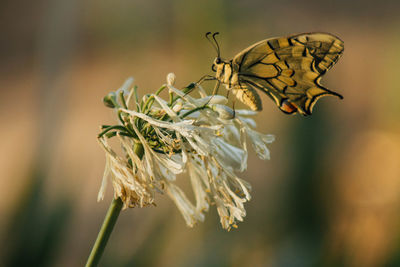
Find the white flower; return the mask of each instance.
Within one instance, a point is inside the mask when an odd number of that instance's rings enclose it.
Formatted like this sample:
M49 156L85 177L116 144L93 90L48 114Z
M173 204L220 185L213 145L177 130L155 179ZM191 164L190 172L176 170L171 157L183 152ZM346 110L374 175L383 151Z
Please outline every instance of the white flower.
M169 73L166 86L171 98L168 102L154 94L145 96L141 101L137 101L136 91L127 92L127 88L131 87L131 80L123 85L123 93L110 94L113 98L106 105L115 108L120 121L119 125L105 127L99 137L99 141L106 153L106 168L98 199L103 199L109 176L114 189L114 198L120 197L124 203L124 207L141 207L154 204L156 193L167 193L181 212L188 226L193 226L198 222L204 220L205 214L211 205L215 204L224 230L235 226L238 221L242 221L246 214L244 203L250 200L250 184L238 177L235 172L243 172L247 167L247 141L251 142L258 156L262 159L269 159L269 151L266 145L273 141L273 136L262 134L254 130L255 122L250 118L257 113L246 110L233 110L226 106L227 100L224 96L208 96L200 86L196 88L192 85L181 91L174 87L176 76ZM190 178L195 201L191 202L184 191L176 184L177 174L187 173ZM118 155L106 141L114 135L118 139L122 147L122 155ZM186 93L191 89L195 91L191 94L200 94L197 98Z

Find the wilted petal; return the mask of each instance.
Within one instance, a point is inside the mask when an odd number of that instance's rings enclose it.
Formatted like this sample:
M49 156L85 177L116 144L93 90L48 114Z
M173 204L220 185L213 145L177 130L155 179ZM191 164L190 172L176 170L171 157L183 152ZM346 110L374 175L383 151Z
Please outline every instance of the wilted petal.
M214 104L213 106L212 104L212 109L218 113L220 118L224 120L229 120L234 118L235 116L235 112L230 108L224 105Z
M257 132L247 127L246 131L248 136L252 143L253 147L260 159L270 159L270 153L266 145L274 141L274 139L273 135L265 135Z
M206 170L200 166L196 164L195 160L191 159L188 163L188 171L191 181L193 191L195 196L196 202L196 208L197 212L202 213L206 211L208 211L209 205L208 200L209 202L208 195L206 191L207 190L209 190L208 183L207 179L203 179L208 176L207 175Z
M123 90L124 94L128 95L130 92L129 87L130 89L134 81L133 77L129 77L124 83L117 91L117 96L121 90L122 92Z
M247 153L243 150L226 142L220 138L214 138L212 141L215 147L213 152L215 156L218 160L221 163L225 166L232 168L234 170L244 171L247 165Z
M216 104L220 104L224 105L227 104L228 100L226 97L219 95L210 95L212 96L208 96L201 98L193 100L196 106L200 107L208 104L211 105Z
M108 177L111 171L110 168L110 163L109 156L110 155L106 154L106 163L105 168L101 185L100 190L99 189L97 200L98 202L104 199L104 197L107 186L108 181Z
M166 183L166 190L171 199L173 200L178 208L181 212L188 226L193 227L197 222L198 221L202 221L204 220L204 216L202 213L198 213L193 205L187 198L183 192L180 188L171 183Z

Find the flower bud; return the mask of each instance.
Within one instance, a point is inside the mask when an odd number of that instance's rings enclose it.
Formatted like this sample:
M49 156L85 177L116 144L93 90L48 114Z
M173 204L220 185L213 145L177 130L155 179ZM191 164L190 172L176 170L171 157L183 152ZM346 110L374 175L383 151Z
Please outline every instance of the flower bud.
M106 95L103 99L103 102L105 106L111 108L115 108L117 104L116 95L116 93L114 92L110 92L110 93Z
M175 83L176 75L173 73L169 73L167 76L167 84L171 86L173 86Z
M210 95L212 96L208 96L198 99L195 100L197 106L203 106L209 104L212 106L214 104L223 104L221 105L227 104L228 101L226 97L219 95Z
M181 111L183 107L183 103L181 99L179 99L175 102L177 103L173 106L172 110L177 113L177 112Z
M224 96L218 95L212 95L214 96L209 96L211 99L209 101L210 104L219 104L224 105L228 103L228 99Z
M230 108L224 105L214 104L216 105L212 105L212 110L216 111L221 119L225 120L229 120L234 118L235 116L235 112Z

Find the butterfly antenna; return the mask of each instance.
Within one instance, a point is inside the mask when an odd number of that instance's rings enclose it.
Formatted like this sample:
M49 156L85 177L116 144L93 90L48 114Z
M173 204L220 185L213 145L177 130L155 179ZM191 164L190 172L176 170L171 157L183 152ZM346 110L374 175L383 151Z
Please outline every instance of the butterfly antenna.
M211 39L210 37L211 33L212 32L207 32L205 36L207 39L209 41L216 51L218 55L219 58L219 47L215 45L215 44ZM213 37L214 41L215 40L214 38L214 34Z
M218 56L219 59L220 57L220 48L215 36L219 34L219 32L215 32L212 36L213 39L216 45L217 52Z

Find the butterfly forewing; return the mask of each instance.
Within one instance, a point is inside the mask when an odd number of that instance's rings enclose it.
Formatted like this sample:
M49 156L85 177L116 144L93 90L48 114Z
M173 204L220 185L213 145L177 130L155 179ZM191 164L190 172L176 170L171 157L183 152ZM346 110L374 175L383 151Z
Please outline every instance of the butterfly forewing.
M238 71L238 78L240 86L249 85L245 88L255 88L263 91L269 95L284 112L291 113L298 111L304 115L311 114L313 106L320 97L328 95L342 96L325 88L320 83L320 77L336 63L343 51L344 47L343 42L338 38L332 35L325 33L310 33L308 34L301 34L288 37L274 38L261 41L246 49L237 55L232 62L236 67Z

